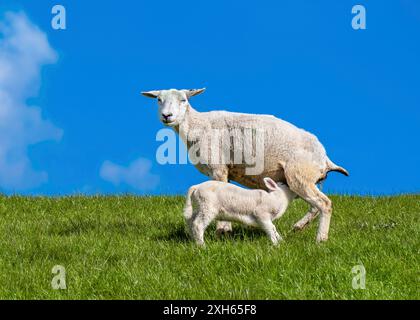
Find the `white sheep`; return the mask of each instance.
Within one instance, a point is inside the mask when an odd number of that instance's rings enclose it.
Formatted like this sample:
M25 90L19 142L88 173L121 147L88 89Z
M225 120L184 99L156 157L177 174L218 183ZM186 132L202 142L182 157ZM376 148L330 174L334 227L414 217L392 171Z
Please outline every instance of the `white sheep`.
M269 192L262 190L255 190L245 189L232 184L218 181L208 181L191 187L188 192L184 210L184 214L189 232L198 245L204 245L204 233L206 229L213 220L233 221L240 222L249 226L259 227L264 230L274 245L277 245L282 239L272 221L281 217L284 213L289 205L296 195L285 185L280 183L276 184L273 180L267 177L264 182Z
M198 142L208 139L217 129L227 129L235 138L242 129L251 128L264 131L262 157L263 169L259 174L253 175L246 174L247 165L233 161L226 163L213 162L205 163L200 162L195 165L198 170L215 180L224 182L235 181L249 188L258 189L265 188L263 177L269 177L275 181L287 183L290 189L312 206L304 217L295 224L294 228L299 231L316 218L320 211L321 215L317 236L318 242L327 240L332 210L331 200L317 188L316 184L325 179L329 171L337 171L343 174L349 175L345 169L335 164L329 159L323 146L314 135L287 122L272 116L237 113L223 111L199 112L192 108L189 102L191 97L201 93L206 89L182 90L171 89L155 91L143 92L145 96L158 99L160 120L167 126L171 127L180 135L190 152ZM219 232L231 230L231 224L227 222L219 222L217 228ZM223 148L222 144L215 148Z

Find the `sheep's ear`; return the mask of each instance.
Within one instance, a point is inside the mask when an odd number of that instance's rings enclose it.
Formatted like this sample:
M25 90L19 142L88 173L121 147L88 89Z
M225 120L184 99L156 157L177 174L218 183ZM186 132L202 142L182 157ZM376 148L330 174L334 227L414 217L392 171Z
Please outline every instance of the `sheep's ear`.
M272 191L275 191L281 189L278 186L271 178L267 177L265 179L264 177L264 182L267 188Z
M184 90L184 91L189 99L190 96L191 97L198 95L202 93L206 90L206 88L202 88L200 89L196 89Z
M147 97L152 98L157 98L159 96L160 92L161 91L156 90L154 91L141 92L141 94Z

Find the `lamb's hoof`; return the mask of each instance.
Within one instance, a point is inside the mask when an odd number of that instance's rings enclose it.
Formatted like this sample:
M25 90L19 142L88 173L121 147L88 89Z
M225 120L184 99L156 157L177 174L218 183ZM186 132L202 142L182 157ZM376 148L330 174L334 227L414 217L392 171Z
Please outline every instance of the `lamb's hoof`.
M232 233L232 230L218 229L216 231L216 236L220 238L221 237L229 235Z
M219 237L223 235L226 235L232 232L232 224L229 222L220 222L217 224L216 235Z
M216 236L219 237L231 234L232 233L232 229L231 225L225 225L222 227L217 228L216 232Z
M282 241L283 243L283 241L284 240L280 239L276 241L272 241L272 245L275 247L279 247Z

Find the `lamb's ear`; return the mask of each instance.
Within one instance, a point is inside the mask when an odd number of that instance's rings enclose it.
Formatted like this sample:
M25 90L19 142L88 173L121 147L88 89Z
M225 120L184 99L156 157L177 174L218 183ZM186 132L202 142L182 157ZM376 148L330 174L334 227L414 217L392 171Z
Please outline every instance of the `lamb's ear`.
M271 178L267 177L263 179L266 186L269 190L274 191L278 190L280 189L276 183L277 182L274 182Z
M161 91L156 90L154 91L141 92L141 94L147 97L152 98L157 98L159 96L160 92Z
M184 91L186 94L188 98L198 95L202 93L206 90L206 88L202 88L200 89L196 89L184 90Z

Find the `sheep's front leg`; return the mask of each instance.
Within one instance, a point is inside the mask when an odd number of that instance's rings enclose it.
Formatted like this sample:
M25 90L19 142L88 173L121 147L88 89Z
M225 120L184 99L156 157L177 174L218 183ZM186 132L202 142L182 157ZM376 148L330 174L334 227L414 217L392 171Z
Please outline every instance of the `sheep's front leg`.
M232 226L231 222L225 221L218 221L217 224L216 229L216 233L218 236L232 232ZM224 167L213 171L213 177L212 175L213 180L224 182L228 183L228 170Z

